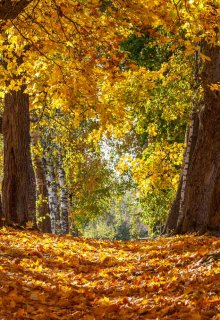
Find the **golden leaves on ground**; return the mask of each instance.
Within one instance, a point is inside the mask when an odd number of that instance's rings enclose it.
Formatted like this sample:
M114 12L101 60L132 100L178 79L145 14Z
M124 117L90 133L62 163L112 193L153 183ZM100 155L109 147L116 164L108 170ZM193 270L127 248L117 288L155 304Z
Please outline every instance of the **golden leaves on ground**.
M220 253L220 239L206 236L201 237L189 236L125 242L98 241L85 239L74 238L70 236L55 236L9 229L3 229L0 233L1 237L0 248L0 320L25 319L43 320L66 319L98 320L109 319L163 319L216 320L220 319Z

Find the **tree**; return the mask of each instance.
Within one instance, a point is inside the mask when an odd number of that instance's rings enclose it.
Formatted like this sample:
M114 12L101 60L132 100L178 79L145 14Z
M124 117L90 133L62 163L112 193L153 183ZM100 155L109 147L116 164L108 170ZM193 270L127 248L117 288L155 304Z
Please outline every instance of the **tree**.
M63 167L63 163L61 153L61 151L58 155L57 171L58 175L59 184L60 192L60 201L61 221L61 226L62 234L67 234L69 230L69 221L68 223L69 215L69 194L66 181L66 177L65 172Z
M192 69L195 69L195 82L201 79L204 100L202 109L199 102L200 98L200 94L195 85L194 94L198 96L196 106L192 98L192 124L193 130L189 130L185 155L185 159L176 198L166 224L165 232L175 231L175 233L198 232L203 233L207 231L220 233L219 188L219 155L218 155L220 136L219 124L220 116L219 84L220 80L220 74L219 70L220 62L219 33L218 15L219 11L219 5L218 1L205 1L191 2L182 1L164 4L163 1L152 2L149 6L141 1L135 1L131 9L127 3L125 5L129 17L129 12L139 12L140 20L144 19L147 9L152 10L150 17L145 19L145 24L158 25L158 21L168 31L177 35L173 38L176 43L175 48L179 46L188 60L192 62L192 56L197 55L202 62L203 68L202 74L198 74L197 66L193 63ZM171 17L174 19L175 23L171 25ZM157 42L162 43L164 39L160 38ZM160 2L162 11L158 8Z
M5 96L5 105L3 117L4 156L4 167L3 192L2 203L3 201L3 210L6 221L9 224L14 223L20 225L26 225L27 222L32 221L35 225L35 179L32 165L30 149L30 130L29 107L29 99L28 95L24 93L25 87L23 87L18 91L9 91Z
M61 225L60 212L58 195L56 179L54 167L52 160L48 157L46 158L45 156L44 160L45 160L46 173L46 177L48 193L48 200L50 212L51 226L51 230L53 234L57 234L56 233L60 234L62 230L61 229Z
M36 194L35 177L32 164L30 145L30 127L29 104L29 95L25 92L26 86L21 78L26 72L19 72L19 67L22 67L23 59L26 49L22 52L18 52L15 47L9 40L10 36L3 35L3 53L1 58L1 62L6 78L3 77L4 87L4 110L2 120L2 128L4 147L4 176L2 188L2 205L4 218L7 224L16 224L24 227L30 221L35 227L36 223Z
M220 233L220 216L219 205L220 187L219 183L220 179L220 165L219 161L220 133L219 125L220 119L220 102L218 90L213 90L211 86L220 82L220 47L205 43L205 53L209 58L205 63L202 78L204 93L204 106L200 112L198 119L194 124L194 132L192 137L187 142L192 144L186 173L182 172L182 176L187 173L186 183L183 187L183 179L180 180L179 190L182 192L177 197L174 204L176 208L173 213L171 209L166 226L166 232L172 230L177 233L196 232L203 233L207 231Z
M33 161L36 180L36 215L37 225L40 231L44 232L51 233L51 228L50 211L48 203L48 194L46 178L46 169L44 165L44 161L43 156L38 149L39 142L40 136L39 130L35 128L32 133L31 138L32 138L33 156Z
M54 72L52 79L52 90L51 94L56 93L58 97L63 96L64 103L72 104L71 99L76 90L76 80L73 81L71 74L77 73L81 75L78 79L80 90L76 95L82 95L82 89L94 99L96 99L96 95L92 92L91 87L86 84L89 73L80 70L87 70L90 64L94 65L88 57L85 49L88 44L87 41L82 41L79 52L74 52L72 42L75 36L82 32L82 36L88 40L90 32L84 28L84 21L81 25L72 20L66 13L66 7L62 2L62 7L54 1L47 3L43 0L41 5L38 1L34 9L38 6L42 11L35 17L34 10L30 10L25 13L23 18L14 22L10 22L6 25L8 37L1 41L5 57L2 64L8 72L7 75L2 77L4 83L5 99L5 108L3 117L4 155L3 209L4 214L6 218L6 223L15 223L20 225L24 225L30 220L35 223L35 185L30 153L29 112L29 92L33 93L30 87L27 88L26 83L31 73L36 75L35 62L43 58L47 71L46 77L50 79L51 64ZM10 1L0 3L1 12L0 19L14 19L32 1L25 1L21 0L16 2ZM56 16L56 23L53 22L53 32L54 38L49 36L49 42L53 44L50 51L43 52L48 45L48 25L51 30L51 23ZM41 22L42 16L50 17L46 10L50 10L52 19L47 19L47 26L42 26ZM95 15L101 13L96 2L96 11L92 6L88 6L89 10L94 11ZM72 9L76 9L75 5L71 0L68 4ZM96 44L91 52L91 57L95 56L96 48ZM72 83L66 84L65 78L71 78ZM48 172L52 174L52 167L48 164ZM82 15L83 19L87 14L86 8ZM32 62L35 70L28 72L32 67ZM81 13L81 4L77 9ZM63 176L60 172L60 179L63 180ZM45 85L45 76L44 82L40 89ZM78 63L76 60L76 55L78 55ZM92 25L90 20L90 27L92 30ZM27 28L28 22L31 28ZM73 70L70 64L74 65ZM67 225L64 229L66 233ZM28 34L25 32L29 29ZM63 191L66 189L62 186ZM64 32L66 25L68 26Z

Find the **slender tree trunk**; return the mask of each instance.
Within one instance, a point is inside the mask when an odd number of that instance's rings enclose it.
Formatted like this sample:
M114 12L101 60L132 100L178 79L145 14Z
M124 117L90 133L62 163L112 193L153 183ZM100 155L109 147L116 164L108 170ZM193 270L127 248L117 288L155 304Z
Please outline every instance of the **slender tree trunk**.
M171 207L166 223L163 232L163 234L173 234L176 230L177 222L179 214L180 204L181 193L182 187L182 177L181 175L177 191L176 196Z
M61 157L61 155L59 155L58 165L57 169L59 182L60 192L60 199L61 219L61 224L62 234L67 234L69 231L69 225L68 220L69 212L68 189L66 186L65 171L64 173L63 165Z
M183 167L175 199L170 210L165 226L163 233L167 233L171 234L177 232L177 228L182 218L185 198L186 185L188 177L189 170L189 166L191 162L194 152L198 135L199 121L199 113L196 109L192 112L190 124L186 140L186 145L187 143L186 150L184 156Z
M206 61L203 73L204 99L204 106L199 115L198 135L195 142L195 146L192 150L187 171L187 177L184 189L184 197L180 208L175 211L176 224L174 224L174 232L178 233L195 232L203 233L207 231L212 232L216 234L220 234L220 149L220 92L211 90L209 85L220 82L220 47L213 47L209 48L207 44L205 54L211 58L211 61ZM173 226L169 222L170 217L169 215L166 227L167 231L171 230Z
M54 168L53 164L51 160L47 158L44 158L46 169L46 176L48 192L48 199L50 211L51 226L51 230L53 234L60 234L61 232L60 212L59 207L59 203L57 189L56 177L55 176Z
M3 128L4 150L4 168L3 191L2 201L4 214L7 224L13 224L24 225L28 222L32 222L35 226L36 222L36 213L35 202L36 198L35 191L35 178L31 160L30 143L29 96L23 92L25 88L22 88L18 91L11 91L5 95L5 107L3 117Z
M43 160L41 156L35 152L34 153L33 160L34 164L36 183L36 190L37 206L36 210L37 214L37 225L40 231L43 232L51 233L51 228L50 213L48 201L48 194L46 178L46 169L44 166ZM40 133L35 129L31 137L33 146L36 148L40 139Z
M46 183L46 179L45 172L42 159L40 156L36 155L34 157L35 172L36 180L37 202L37 224L40 231L43 232L51 233L51 228L50 213L48 201L48 192Z
M74 203L74 196L72 192L70 193L69 194L69 208L70 206L69 215L69 233L74 236L78 237L80 236L80 232L79 231L76 227L73 214L71 214L71 211L73 211Z

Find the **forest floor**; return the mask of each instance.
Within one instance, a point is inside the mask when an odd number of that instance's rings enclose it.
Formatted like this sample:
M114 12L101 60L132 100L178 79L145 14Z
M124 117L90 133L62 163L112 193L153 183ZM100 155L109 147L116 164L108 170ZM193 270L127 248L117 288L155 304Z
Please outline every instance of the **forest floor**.
M56 236L27 231L3 228L0 232L0 320L24 319L45 320L73 320L78 319L83 320L132 319L154 319L181 320L220 319L220 238L204 236L184 236L124 242L116 241L100 241L64 236Z

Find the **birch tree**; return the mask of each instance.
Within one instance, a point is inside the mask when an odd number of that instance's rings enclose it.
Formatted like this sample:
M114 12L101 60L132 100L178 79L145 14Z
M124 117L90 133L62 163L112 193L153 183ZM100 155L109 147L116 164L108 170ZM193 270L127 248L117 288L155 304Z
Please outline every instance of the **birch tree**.
M63 166L62 157L60 153L58 156L57 170L58 174L59 185L60 199L60 206L61 222L61 226L62 234L67 234L69 230L69 225L68 221L69 217L69 195L67 186L66 182L65 173Z
M46 156L48 157L44 157L44 164L46 168L46 177L48 192L48 200L50 212L51 228L52 233L55 234L60 234L62 230L61 227L60 211L58 194L56 178L55 174L54 167L52 160L50 159L48 155Z

